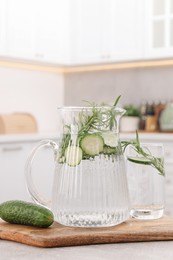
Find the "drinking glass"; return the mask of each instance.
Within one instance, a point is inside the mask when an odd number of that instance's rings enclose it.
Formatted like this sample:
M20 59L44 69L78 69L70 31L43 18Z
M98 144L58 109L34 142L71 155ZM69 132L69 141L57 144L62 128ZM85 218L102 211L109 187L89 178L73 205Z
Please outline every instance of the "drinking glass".
M164 150L162 144L147 143L145 144L141 144L142 154L138 152L134 146L129 146L127 153L127 174L129 189L130 198L131 204L131 208L130 215L135 218L140 219L156 219L162 217L164 212L165 188L164 158Z

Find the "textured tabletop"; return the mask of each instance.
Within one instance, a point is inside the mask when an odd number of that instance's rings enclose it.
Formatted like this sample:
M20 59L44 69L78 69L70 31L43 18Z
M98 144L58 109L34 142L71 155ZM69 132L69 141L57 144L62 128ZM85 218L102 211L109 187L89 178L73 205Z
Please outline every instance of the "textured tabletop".
M13 242L0 240L0 260L36 260L40 259L49 260L93 260L108 260L145 260L173 260L173 241L155 242L149 242L127 243L109 244L101 245L79 246L70 247L52 248L39 248Z

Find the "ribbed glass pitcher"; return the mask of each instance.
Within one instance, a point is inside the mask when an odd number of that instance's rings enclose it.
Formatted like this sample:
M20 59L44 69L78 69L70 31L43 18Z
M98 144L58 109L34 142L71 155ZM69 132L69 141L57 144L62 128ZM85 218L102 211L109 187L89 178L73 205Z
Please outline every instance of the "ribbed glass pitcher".
M125 168L125 164L119 139L119 119L125 112L123 109L112 106L92 107L63 107L58 109L60 122L60 138L58 144L51 140L43 140L31 153L26 164L26 177L28 190L31 196L36 203L49 207L53 212L56 221L67 226L90 227L103 227L116 225L128 219L129 215L129 199ZM54 179L52 189L52 200L50 205L43 201L36 190L33 182L31 173L33 160L37 151L41 148L49 145L54 150L55 168Z

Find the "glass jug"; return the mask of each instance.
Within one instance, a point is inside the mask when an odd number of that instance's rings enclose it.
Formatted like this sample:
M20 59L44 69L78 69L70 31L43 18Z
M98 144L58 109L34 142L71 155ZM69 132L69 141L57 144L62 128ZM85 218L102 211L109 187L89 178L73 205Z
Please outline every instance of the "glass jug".
M60 136L58 144L51 140L43 140L32 151L27 161L25 170L27 186L29 192L32 198L35 202L51 209L54 214L55 220L60 223L67 226L90 227L103 227L116 225L128 219L129 215L129 199L128 188L125 169L125 163L119 139L119 120L126 110L112 106L94 106L92 107L63 107L58 109L60 122ZM46 146L52 148L54 152L55 166L55 170L52 191L52 199L50 205L41 198L34 185L32 177L32 163L35 156L39 149Z

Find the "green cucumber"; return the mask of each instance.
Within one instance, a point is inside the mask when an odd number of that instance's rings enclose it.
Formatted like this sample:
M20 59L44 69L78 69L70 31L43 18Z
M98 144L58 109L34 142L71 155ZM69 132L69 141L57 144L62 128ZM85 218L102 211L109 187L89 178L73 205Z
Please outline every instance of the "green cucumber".
M91 157L99 154L99 153L103 152L104 142L102 136L101 136L98 134L87 134L81 139L80 144L80 145L84 153L85 154L91 156Z
M72 146L68 146L65 151L65 159L68 165L71 166L75 166L79 164L81 162L83 154L82 149L78 146L74 146L74 145Z
M18 200L11 200L0 204L0 218L7 222L14 224L19 224L33 226L43 228L49 227L54 221L54 217L52 212L46 208L43 207L35 204Z

